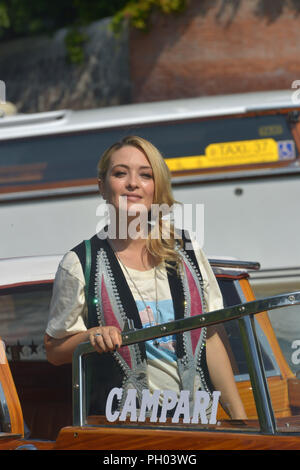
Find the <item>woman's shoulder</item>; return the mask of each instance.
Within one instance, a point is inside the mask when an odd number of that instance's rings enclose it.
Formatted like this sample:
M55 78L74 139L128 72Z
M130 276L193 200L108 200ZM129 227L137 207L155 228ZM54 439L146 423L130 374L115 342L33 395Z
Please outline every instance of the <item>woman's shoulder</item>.
M84 283L84 273L87 256L87 251L90 247L91 251L91 255L95 254L95 250L99 249L100 247L105 245L105 240L101 239L98 234L94 234L90 239L84 240L75 246L65 253L59 265L59 269L78 279Z
M82 282L84 282L84 278L82 266L78 256L75 251L69 250L71 251L66 252L62 258L59 264L58 269L58 274L67 276L78 280Z
M59 264L60 267L66 270L72 270L76 265L80 264L80 261L78 256L76 252L72 250L70 250L64 254Z

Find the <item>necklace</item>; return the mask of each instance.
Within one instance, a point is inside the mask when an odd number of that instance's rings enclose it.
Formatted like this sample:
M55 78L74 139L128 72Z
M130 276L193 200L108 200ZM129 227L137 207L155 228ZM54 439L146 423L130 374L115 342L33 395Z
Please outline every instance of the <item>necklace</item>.
M151 308L146 302L143 296L134 280L130 274L125 264L123 263L118 254L115 250L111 244L110 244L117 258L124 269L128 277L132 283L141 299L145 307L150 325L153 323L150 317L150 312ZM160 310L158 308L158 301L157 280L157 268L155 265L154 270L155 292L155 312L153 312L154 320L154 325L158 323L158 319L161 314Z

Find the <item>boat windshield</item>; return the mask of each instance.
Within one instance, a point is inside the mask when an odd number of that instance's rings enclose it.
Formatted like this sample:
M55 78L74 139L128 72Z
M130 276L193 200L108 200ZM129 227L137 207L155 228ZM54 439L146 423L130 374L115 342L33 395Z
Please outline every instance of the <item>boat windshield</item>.
M131 330L123 333L123 354L117 353L98 355L89 343L82 343L75 352L73 362L73 425L148 427L171 427L179 430L185 428L198 430L202 429L256 431L272 433L300 432L300 291L264 299L248 302L185 320L176 321L142 330ZM141 386L145 381L145 374L138 362L130 365L134 372L131 383L124 381L129 365L130 358L139 356L129 353L139 351L139 344L144 341L152 341L171 332L188 336L188 332L199 328L199 322L202 328L209 327L214 324L222 338L231 362L239 394L247 414L247 420L233 420L223 407L221 392L213 389L198 389L191 399L191 390L157 390L150 392L148 388ZM243 346L243 361L235 355L240 353L240 347L237 343Z

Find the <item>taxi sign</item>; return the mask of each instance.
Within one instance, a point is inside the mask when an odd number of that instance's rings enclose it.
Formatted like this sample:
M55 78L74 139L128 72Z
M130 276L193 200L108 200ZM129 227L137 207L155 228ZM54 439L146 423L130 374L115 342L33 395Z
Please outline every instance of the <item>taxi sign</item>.
M267 139L248 140L209 144L205 149L205 154L196 156L188 156L176 158L166 158L166 162L170 170L170 171L191 170L191 169L217 167L231 166L249 164L275 162L279 160L278 142L271 138L265 138Z

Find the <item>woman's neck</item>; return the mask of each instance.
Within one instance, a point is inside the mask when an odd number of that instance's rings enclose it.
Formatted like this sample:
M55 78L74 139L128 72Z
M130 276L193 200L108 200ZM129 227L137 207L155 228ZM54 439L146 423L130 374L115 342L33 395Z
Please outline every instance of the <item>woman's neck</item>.
M141 238L137 239L129 239L131 238L123 239L116 238L114 239L108 239L108 241L113 250L124 265L130 268L140 270L148 270L154 267L155 264L153 258L147 249L146 244L146 240Z

